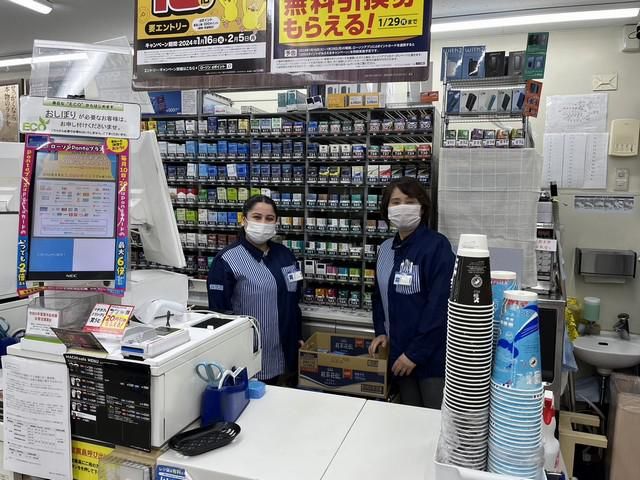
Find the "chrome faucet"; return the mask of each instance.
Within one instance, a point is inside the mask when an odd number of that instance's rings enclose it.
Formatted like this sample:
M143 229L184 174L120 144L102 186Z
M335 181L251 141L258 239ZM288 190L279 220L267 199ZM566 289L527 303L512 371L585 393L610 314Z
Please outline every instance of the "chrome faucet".
M613 327L614 331L618 334L621 339L628 340L630 339L629 328L629 314L625 313L620 313L618 316L618 320Z

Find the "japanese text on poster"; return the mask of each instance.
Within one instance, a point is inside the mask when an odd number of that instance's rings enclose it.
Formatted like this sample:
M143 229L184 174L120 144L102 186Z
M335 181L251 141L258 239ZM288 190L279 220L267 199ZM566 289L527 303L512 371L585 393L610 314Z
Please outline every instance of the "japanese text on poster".
M267 0L137 0L136 43L136 73L139 78L151 78L172 75L203 75L227 73L252 73L265 71L267 55Z
M20 132L25 133L31 133L97 137L129 138L134 139L140 137L140 105L134 104L35 97L24 96L20 100Z
M129 141L125 139L62 138L45 135L27 135L26 141L20 197L17 270L18 293L22 295L33 293L26 282L42 282L62 280L95 280L114 281L109 287L72 287L46 284L47 289L78 290L97 290L121 296L125 291L128 236L128 203Z
M72 445L72 458L73 476L74 480L99 480L99 463L101 459L112 452L115 448L82 441L73 440Z
M306 71L340 70L413 67L426 67L428 62L430 17L430 3L423 0L278 0L276 4L274 55L272 63L272 71L278 73L290 73Z

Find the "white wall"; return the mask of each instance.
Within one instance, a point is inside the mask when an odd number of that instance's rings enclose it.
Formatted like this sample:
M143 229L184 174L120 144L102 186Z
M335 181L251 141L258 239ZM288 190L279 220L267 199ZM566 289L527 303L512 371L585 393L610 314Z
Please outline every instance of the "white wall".
M552 31L550 35L546 71L544 80L542 106L538 118L531 121L537 149L542 150L546 96L554 95L591 93L592 74L619 73L619 90L609 93L609 121L618 118L640 118L640 53L621 53L622 30L620 26L562 31ZM559 199L561 203L560 214L568 280L568 293L581 299L585 296L596 296L602 298L601 323L603 328L610 329L619 312L631 313L630 327L633 332L640 333L640 278L623 285L585 284L580 278L575 279L573 273L573 260L575 247L640 250L640 205L630 214L600 214L576 212L573 208L573 194L586 191L562 191ZM432 47L434 68L433 76L439 78L441 48L445 46L468 45L486 45L488 50L523 50L526 42L526 33L501 36L482 36L460 40L434 41ZM636 202L640 202L640 163L638 157L623 159L610 157L608 190L612 192L615 168L629 168L631 172L629 192L636 195Z

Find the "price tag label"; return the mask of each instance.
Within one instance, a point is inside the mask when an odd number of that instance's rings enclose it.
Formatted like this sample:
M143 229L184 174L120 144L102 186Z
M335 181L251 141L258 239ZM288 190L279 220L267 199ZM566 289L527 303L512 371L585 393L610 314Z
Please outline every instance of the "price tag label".
M551 252L557 252L557 240L553 239L536 239L536 250L540 251Z

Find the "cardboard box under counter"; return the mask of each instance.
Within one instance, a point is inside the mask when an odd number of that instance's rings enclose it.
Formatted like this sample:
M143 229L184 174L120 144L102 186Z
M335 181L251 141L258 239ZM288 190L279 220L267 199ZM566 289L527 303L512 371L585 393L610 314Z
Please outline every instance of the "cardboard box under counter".
M388 393L388 348L379 348L375 357L368 355L368 348L373 338L372 336L360 336L340 335L321 332L315 332L299 350L299 386L304 388L376 398L386 398Z

